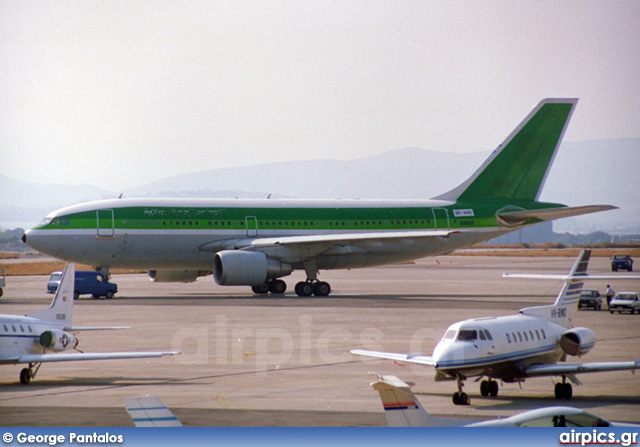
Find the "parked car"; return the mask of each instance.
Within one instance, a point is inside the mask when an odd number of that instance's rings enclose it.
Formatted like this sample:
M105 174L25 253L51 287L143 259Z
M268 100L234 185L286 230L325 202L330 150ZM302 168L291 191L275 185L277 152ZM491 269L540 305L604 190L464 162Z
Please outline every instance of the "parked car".
M103 296L110 300L114 295L118 291L117 284L107 281L106 277L99 272L95 271L75 271L74 299L78 299L80 295L89 294L97 299ZM48 293L55 293L60 283L63 271L57 271L52 273L48 283L47 290Z
M581 292L578 305L579 309L584 308L592 308L596 310L600 310L602 306L602 299L601 295L598 290L592 289L583 289Z
M640 313L640 296L635 292L618 292L614 297L609 305L609 309L612 314L616 311L620 313L624 311L628 311L633 314L635 312Z
M614 254L611 260L611 270L616 271L620 269L629 271L633 271L633 259L627 254Z

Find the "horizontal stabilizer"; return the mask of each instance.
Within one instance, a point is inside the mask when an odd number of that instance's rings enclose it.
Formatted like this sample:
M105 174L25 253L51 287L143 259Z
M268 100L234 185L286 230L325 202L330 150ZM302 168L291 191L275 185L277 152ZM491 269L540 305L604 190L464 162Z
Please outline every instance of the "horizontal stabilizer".
M183 425L178 419L162 402L158 397L140 397L138 398L129 398L125 399L126 409L133 421L136 427L182 427Z
M617 209L617 207L610 205L588 205L590 206L568 207L534 210L510 211L500 212L496 215L498 222L502 225L508 227L512 227L530 224L557 219L610 210Z

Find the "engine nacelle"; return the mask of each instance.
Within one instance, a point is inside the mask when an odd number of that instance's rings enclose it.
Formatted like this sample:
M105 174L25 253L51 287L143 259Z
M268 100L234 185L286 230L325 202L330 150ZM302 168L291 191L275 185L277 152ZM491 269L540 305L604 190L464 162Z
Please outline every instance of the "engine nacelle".
M594 346L596 342L596 336L594 332L587 328L579 327L567 331L561 336L560 345L565 353L572 356L580 356L589 352Z
M148 270L148 276L152 282L177 282L188 283L196 281L197 278L201 276L205 276L212 273L208 271L190 270Z
M218 285L244 285L255 286L264 284L267 280L289 275L293 269L291 265L268 259L264 253L258 252L235 251L231 250L224 250L217 253L214 258L214 268L213 273L215 281Z
M41 333L39 340L40 344L45 348L57 352L75 348L78 344L77 338L73 335L67 332L55 329L50 329Z

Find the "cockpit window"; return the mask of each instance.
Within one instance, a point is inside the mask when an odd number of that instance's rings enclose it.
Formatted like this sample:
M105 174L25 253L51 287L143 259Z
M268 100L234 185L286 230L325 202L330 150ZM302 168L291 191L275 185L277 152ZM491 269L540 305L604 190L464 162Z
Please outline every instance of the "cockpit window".
M447 330L443 337L443 340L452 340L455 338L456 330Z
M470 341L477 340L478 336L477 334L477 330L460 330L457 337L457 340L462 341Z
M40 226L46 226L50 224L53 219L48 217L46 217L37 225Z

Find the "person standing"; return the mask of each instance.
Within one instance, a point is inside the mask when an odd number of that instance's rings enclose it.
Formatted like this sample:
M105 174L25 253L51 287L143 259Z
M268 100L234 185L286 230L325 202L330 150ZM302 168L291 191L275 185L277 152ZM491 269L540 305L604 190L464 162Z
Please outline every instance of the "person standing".
M609 284L607 284L606 289L606 295L607 307L609 307L609 305L612 299L615 294L615 291L611 288Z

